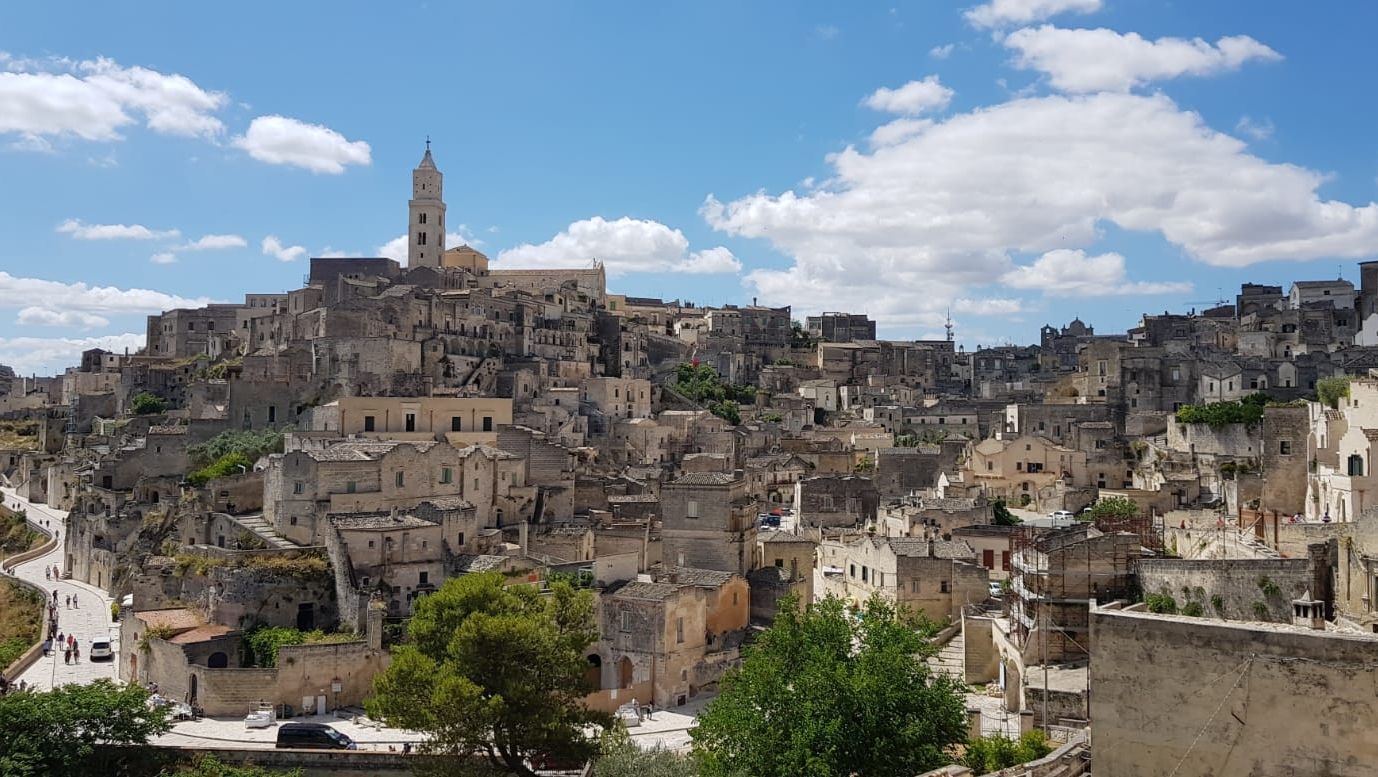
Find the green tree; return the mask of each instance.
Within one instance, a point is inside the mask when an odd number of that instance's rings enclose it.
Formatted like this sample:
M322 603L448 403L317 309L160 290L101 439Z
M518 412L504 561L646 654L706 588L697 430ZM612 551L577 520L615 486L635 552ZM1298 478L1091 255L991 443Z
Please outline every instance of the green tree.
M251 764L239 765L227 764L210 754L195 756L189 763L184 763L173 769L164 769L158 777L302 777L303 772L302 768L296 768L283 770L269 769Z
M1022 520L1016 516L1008 509L1006 501L1002 498L998 498L992 501L992 508L993 522L995 525L1008 526L1014 526L1022 523Z
M87 684L61 686L54 691L13 693L0 697L0 774L10 777L85 775L97 765L92 761L97 747L103 745L139 746L148 744L149 739L170 729L172 724L164 711L150 708L147 703L148 692L138 686L118 685L107 679L99 679Z
M933 674L923 660L937 651L928 640L938 625L899 609L877 597L870 600L856 617L849 613L841 600L829 597L802 614L793 596L781 602L776 622L751 646L741 667L724 677L721 694L709 705L691 732L695 754L705 777L721 777L738 773L761 777L832 777L836 775L883 777L921 773L949 763L948 748L967 739L963 683L946 674Z
M581 701L592 689L587 685L585 650L597 637L592 595L555 580L547 597L528 585L506 585L504 575L495 572L450 578L439 591L418 600L403 644L394 648L391 666L375 680L375 696L367 705L371 713L392 725L428 734L425 751L458 755L481 754L495 767L525 777L535 777L529 761L539 755L562 761L584 761L596 754L598 744L585 733L591 725L611 725L611 716L586 709Z
M1340 399L1350 397L1350 378L1346 375L1318 380L1316 384L1318 401L1334 409L1338 409Z
M1024 734L1017 740L1001 735L995 735L978 738L968 741L962 761L978 775L985 774L1041 758L1051 752L1052 748L1041 731L1034 730Z
M246 472L252 468L254 462L241 453L235 452L224 455L208 466L189 473L186 478L187 482L193 486L199 487L204 485L212 479L230 476Z
M660 748L644 750L633 742L620 724L616 724L604 733L600 745L600 753L593 766L593 777L698 777L699 773L692 759L678 753Z
M188 447L187 452L194 466L202 469L231 454L239 454L250 460L251 464L263 455L283 452L284 436L283 432L275 430L227 430L202 443Z
M1138 505L1130 498L1117 495L1103 497L1091 506L1091 516L1093 521L1098 520L1111 519L1122 520L1136 517L1139 512Z
M143 391L134 395L131 399L131 409L135 415L153 415L165 413L168 408L168 401L148 391Z

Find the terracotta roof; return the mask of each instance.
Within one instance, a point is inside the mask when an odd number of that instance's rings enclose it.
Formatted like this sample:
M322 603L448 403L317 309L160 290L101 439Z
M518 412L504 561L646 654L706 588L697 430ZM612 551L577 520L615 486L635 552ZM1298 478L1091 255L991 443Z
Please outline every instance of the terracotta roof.
M136 611L135 615L149 627L156 627L183 630L190 630L204 625L204 621L195 611L183 608L142 611Z
M188 644L205 641L222 636L232 631L231 627L218 624L208 624L174 636L168 641L175 644Z

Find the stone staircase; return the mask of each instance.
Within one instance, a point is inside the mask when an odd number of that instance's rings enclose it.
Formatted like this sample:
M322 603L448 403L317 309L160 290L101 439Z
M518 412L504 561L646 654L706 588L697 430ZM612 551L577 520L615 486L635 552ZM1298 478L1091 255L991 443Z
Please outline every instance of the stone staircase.
M936 673L949 674L964 682L964 634L960 631L945 644L937 655L929 660L929 666Z
M276 533L272 527L264 520L261 514L247 516L231 516L231 520L264 541L269 548L281 549L286 548L293 548L297 546Z

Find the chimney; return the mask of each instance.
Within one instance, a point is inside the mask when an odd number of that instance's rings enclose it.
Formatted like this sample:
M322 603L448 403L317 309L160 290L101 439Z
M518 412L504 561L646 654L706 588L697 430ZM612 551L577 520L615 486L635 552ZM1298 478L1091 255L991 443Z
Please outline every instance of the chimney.
M1324 631L1326 623L1324 602L1313 599L1309 590L1299 599L1293 600L1293 624L1301 627Z
M393 521L398 520L398 506L392 506L390 512L390 516Z

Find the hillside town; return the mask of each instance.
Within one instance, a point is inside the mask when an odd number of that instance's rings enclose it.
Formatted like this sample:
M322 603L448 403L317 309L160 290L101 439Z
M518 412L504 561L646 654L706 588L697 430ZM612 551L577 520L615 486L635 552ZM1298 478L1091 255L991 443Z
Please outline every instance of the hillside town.
M5 559L4 570L53 593L56 615L88 643L99 631L113 653L107 664L36 648L2 672L7 683L40 689L106 677L152 690L187 712L174 734L192 742L204 720L361 714L418 604L454 578L497 571L509 585L545 592L557 580L592 593L597 637L585 650L589 709L622 717L637 742L683 749L694 717L784 608L835 598L857 613L875 596L938 623L932 670L962 682L973 735L1043 731L1053 748L1030 774L1160 775L1182 762L1235 763L1232 773L1340 773L1377 755L1366 715L1341 721L1336 710L1372 710L1371 672L1378 634L1378 260L1358 263L1358 280L1297 280L1288 288L1243 282L1234 301L1186 313L1147 312L1129 332L1103 332L1078 319L1044 325L1033 344L960 348L950 320L944 340L884 340L867 314L843 311L796 316L790 306L701 304L616 294L597 259L578 267L497 268L471 245L447 246L443 175L428 145L412 176L406 263L378 257L314 257L301 289L149 315L145 347L124 354L90 349L60 376L7 375L0 387L0 478L7 515L21 515L54 542L40 556ZM673 733L654 725L671 714L686 723ZM262 652L264 630L290 636Z

